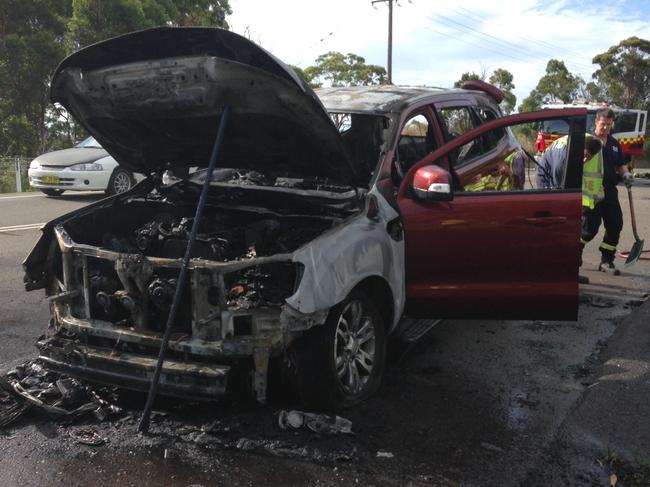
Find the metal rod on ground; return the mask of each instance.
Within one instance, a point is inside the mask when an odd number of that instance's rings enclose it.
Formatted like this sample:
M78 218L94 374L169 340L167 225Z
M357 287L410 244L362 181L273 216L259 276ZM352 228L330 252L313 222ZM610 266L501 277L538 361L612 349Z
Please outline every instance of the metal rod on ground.
M167 347L186 279L189 262L199 224L207 198L208 191L222 141L225 128L231 107L225 106L222 113L217 135L199 200L187 247L183 258L175 292L165 329L161 343L158 359L150 387L144 410L137 429L140 432L148 432L151 411L156 394Z

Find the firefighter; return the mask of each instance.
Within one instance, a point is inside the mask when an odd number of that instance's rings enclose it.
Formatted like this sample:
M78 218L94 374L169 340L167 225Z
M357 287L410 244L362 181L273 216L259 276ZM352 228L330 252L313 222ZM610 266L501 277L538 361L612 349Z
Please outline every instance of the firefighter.
M583 204L581 238L581 248L595 237L602 221L605 228L605 234L599 248L601 252L601 261L597 270L617 275L621 275L614 263L616 249L623 224L622 211L618 198L617 183L621 178L627 188L633 184L633 176L627 168L627 159L617 141L610 133L612 129L614 120L614 112L607 107L596 112L594 135L603 143L602 154L602 165L600 172L593 162L585 164L583 176Z
M589 205L591 200L601 200L603 196L602 186L603 168L602 145L599 139L586 133L583 160L582 205ZM553 142L544 152L537 166L537 189L558 189L563 187L565 170L567 160L568 136L564 136ZM589 284L589 279L585 276L579 274L578 279L579 284ZM582 255L583 243L581 249L579 265L582 266Z
M538 189L559 189L563 187L563 183L567 159L567 148L568 136L563 136L552 143L544 152L537 166L536 185ZM585 164L583 172L594 166L593 170L597 170L600 159L600 166L602 166L602 158L597 157L592 163L593 156L600 156L600 152L602 145L599 139L594 137L586 133L585 142L583 163Z

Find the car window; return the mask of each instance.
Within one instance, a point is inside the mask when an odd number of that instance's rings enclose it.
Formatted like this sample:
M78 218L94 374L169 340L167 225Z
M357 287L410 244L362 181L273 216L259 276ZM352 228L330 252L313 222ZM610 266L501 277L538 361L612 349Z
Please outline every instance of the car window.
M91 136L81 142L74 147L83 148L97 148L101 149L102 148L100 144Z
M384 115L375 115L331 112L330 117L340 133L346 147L347 151L355 165L361 181L369 181L378 163L380 154L384 143L384 132L390 122Z
M460 191L457 195L490 192L551 191L559 191L566 188L566 175L570 141L569 136L563 136L549 146L545 152L536 159L533 155L537 129L536 124L519 124L506 129L501 128L485 133L480 137L492 139L509 132L514 136L507 139L507 143L502 144L492 153L475 164L457 168L455 173L460 183ZM562 121L567 133L569 125L566 121ZM475 144L483 143L475 140Z
M437 148L434 135L432 122L422 113L417 113L407 119L401 131L396 151L394 169L394 175L395 183L398 184L401 179L411 166L422 159L427 155Z
M489 132L484 138L484 150L488 151L497 147L498 143L506 136L506 131L502 128ZM477 114L482 123L488 122L499 117L490 107L474 107Z
M612 133L631 132L636 131L637 113L631 112L626 113L620 113L616 116L615 123L613 128Z
M469 107L463 106L461 107L444 107L439 109L438 112L445 135L447 141L453 140L479 125L478 121L473 116ZM483 136L462 146L456 151L449 154L449 159L452 167L459 167L469 162L484 152L483 143Z

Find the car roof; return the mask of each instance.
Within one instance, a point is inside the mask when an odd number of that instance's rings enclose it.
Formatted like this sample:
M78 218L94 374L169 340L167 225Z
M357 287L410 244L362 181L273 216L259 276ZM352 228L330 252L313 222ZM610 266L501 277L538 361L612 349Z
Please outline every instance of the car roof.
M334 112L375 114L387 114L401 111L406 107L417 103L424 98L433 97L432 102L437 97L447 96L451 94L470 94L474 96L489 97L485 92L472 90L458 89L448 89L437 87L419 87L388 85L372 85L374 86L340 87L320 88L315 90L322 103L329 111Z

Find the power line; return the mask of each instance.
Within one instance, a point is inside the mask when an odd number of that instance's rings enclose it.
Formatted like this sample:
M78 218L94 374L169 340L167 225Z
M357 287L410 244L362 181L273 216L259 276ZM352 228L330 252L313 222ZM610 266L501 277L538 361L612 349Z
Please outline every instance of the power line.
M487 50L495 53L501 56L505 57L528 64L533 64L534 60L518 58L505 53L502 51L494 49L481 45L471 42L465 39L459 38L456 36L439 31L430 27L425 26L425 29L429 30L436 33L452 39L458 41L477 47L482 50Z
M520 55L531 56L531 52L536 58L540 55L531 50L526 50L512 43L486 33L450 18L440 14L435 15L440 18L427 17L427 19L438 24L441 24L456 30L468 32L476 36L479 35L488 39L487 42L489 42L493 45L495 45L495 41L509 49L512 53L513 50L519 53ZM582 66L582 69L594 69L589 66L576 62L571 63L578 66ZM460 28L449 25L450 23L460 26ZM543 54L547 54L545 51Z
M521 36L522 39L531 41L532 42L538 44L545 49L561 50L567 53L577 56L582 56L585 54L565 47L562 47L556 44L552 44L542 40L531 37L525 36ZM473 18L481 22L485 21L485 18L478 16L468 9L458 6L457 9L463 10L464 14L455 9L451 7L445 7L449 10L451 10L460 15L468 16ZM502 26L504 25L496 23L497 26Z

